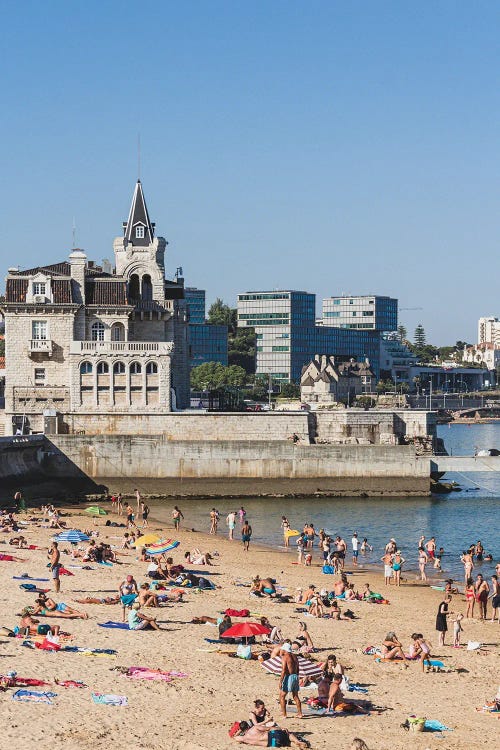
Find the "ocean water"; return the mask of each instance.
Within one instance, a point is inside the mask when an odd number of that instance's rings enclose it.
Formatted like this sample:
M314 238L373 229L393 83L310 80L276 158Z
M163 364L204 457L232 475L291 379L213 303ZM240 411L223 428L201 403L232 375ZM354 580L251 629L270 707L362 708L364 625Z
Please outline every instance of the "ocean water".
M341 534L349 544L352 534L355 530L361 539L366 536L374 551L359 560L368 566L380 563L384 548L389 538L394 537L406 560L405 569L416 570L417 545L421 535L436 537L437 544L446 550L442 562L444 574L432 574L430 564L427 573L441 579L449 575L459 579L463 578L463 567L460 562L460 552L471 544L481 540L486 551L492 553L495 562L500 560L500 540L498 530L500 503L500 473L447 474L445 480L454 480L461 485L463 491L434 497L394 498L345 498L276 499L192 500L183 498L179 504L185 516L185 526L202 531L209 531L209 511L215 504L221 515L219 534L226 534L225 518L228 512L244 506L253 529L253 541L278 548L282 545L281 516L286 514L293 528L301 530L305 522L312 522L317 530L323 528L331 535ZM449 453L455 455L472 455L476 449L500 447L500 422L489 424L439 426L438 433L444 440ZM166 499L150 503L153 519L169 523L173 501ZM486 575L494 573L494 563L481 563L475 570ZM290 552L284 554L295 555L294 542L292 538ZM234 538L239 539L238 526ZM213 548L217 546L214 537Z

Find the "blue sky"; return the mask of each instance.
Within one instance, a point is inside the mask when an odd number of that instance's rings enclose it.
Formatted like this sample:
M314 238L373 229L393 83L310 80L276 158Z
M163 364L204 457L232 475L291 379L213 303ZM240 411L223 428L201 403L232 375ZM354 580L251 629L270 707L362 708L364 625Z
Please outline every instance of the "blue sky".
M379 293L399 297L401 307L423 307L400 315L410 332L422 321L429 340L440 345L460 339L475 340L477 317L488 314L500 316L499 283L499 42L500 5L492 2L247 2L94 2L36 2L4 3L0 34L3 54L0 199L3 210L2 277L9 265L29 266L63 259L71 249L73 216L77 226L77 244L96 260L112 256L112 242L127 215L137 172L137 133L141 134L141 176L149 209L159 233L168 238L167 274L183 265L187 284L206 288L209 301L219 295L233 305L238 292L254 289L293 288L316 292L318 299L338 293Z

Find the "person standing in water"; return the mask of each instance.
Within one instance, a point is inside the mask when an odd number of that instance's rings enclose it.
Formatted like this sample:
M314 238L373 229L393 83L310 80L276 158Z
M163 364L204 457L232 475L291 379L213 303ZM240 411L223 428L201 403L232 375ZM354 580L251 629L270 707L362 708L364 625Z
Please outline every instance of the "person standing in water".
M226 524L228 527L228 538L232 541L234 537L234 531L236 519L236 514L234 511L230 511L226 518Z
M174 523L174 527L176 531L179 531L181 519L185 519L181 511L176 504L172 512L172 518Z
M218 512L215 507L213 507L210 512L210 534L214 534L215 535L217 534L218 524L218 519L219 515Z
M282 516L281 524L281 528L283 533L284 542L284 546L288 548L289 546L289 537L288 533L290 530L290 524L286 516Z
M238 512L239 519L240 525L243 525L246 517L246 511L243 506L241 506Z

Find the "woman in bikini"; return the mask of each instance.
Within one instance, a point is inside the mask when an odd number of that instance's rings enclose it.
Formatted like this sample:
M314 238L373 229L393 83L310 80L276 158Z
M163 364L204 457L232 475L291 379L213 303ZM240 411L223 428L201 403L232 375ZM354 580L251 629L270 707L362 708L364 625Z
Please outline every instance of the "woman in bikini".
M474 618L475 596L475 592L473 579L469 578L466 583L465 588L465 594L467 606L466 614L466 618Z
M306 622L300 621L299 624L299 631L294 640L300 644L300 653L310 653L314 651L314 647L312 639L308 631Z
M64 618L67 619L88 619L88 614L79 611L62 602L56 603L52 598L47 598L44 594L40 594L39 598L36 601L36 605L33 612L33 615L37 615Z
M402 645L397 638L395 632L391 631L386 634L386 636L382 644L382 655L384 660L392 660L399 658L406 661L406 657L402 649Z
M423 547L419 547L418 553L418 563L420 575L422 581L427 581L425 570L426 565L428 562L428 556Z
M473 557L470 551L464 551L461 556L461 560L464 566L464 579L466 585L467 581L471 578L474 567Z

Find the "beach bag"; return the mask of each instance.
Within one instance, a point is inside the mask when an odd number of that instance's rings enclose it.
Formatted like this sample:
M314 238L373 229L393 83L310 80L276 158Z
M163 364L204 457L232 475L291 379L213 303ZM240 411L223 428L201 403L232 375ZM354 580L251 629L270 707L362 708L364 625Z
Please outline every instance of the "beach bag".
M239 644L236 653L237 657L248 660L252 658L251 647L250 645Z
M340 685L341 690L346 692L349 691L349 680L348 676L344 675L342 677L342 681Z
M334 574L335 572L333 566L329 565L324 565L322 569L323 573L326 574Z
M287 732L281 729L274 729L269 731L268 736L268 747L290 747L290 739Z
M46 623L44 623L37 626L37 634L40 635L46 635L49 633L50 629L50 625Z

